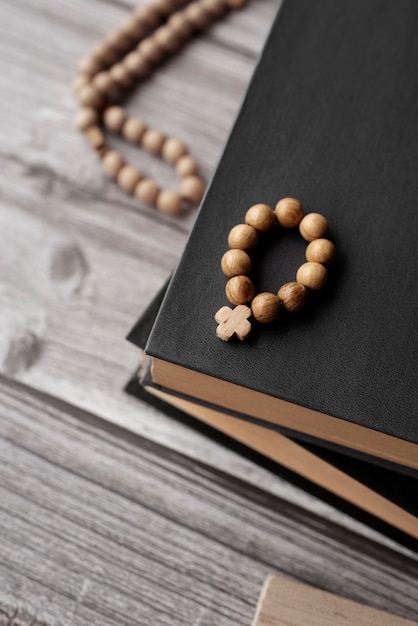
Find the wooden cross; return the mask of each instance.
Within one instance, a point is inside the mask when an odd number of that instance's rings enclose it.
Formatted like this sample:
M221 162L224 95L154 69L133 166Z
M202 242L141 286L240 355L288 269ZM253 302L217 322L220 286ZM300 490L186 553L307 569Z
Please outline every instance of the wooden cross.
M248 337L252 329L251 324L248 320L251 316L251 309L244 305L239 305L232 309L228 306L224 306L216 312L215 319L219 325L216 330L216 335L224 341L229 341L235 336L239 338L242 341Z

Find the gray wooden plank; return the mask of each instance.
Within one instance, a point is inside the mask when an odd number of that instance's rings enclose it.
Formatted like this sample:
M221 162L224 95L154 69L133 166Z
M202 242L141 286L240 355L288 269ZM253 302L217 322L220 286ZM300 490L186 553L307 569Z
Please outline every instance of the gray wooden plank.
M8 539L0 544L0 602L27 609L35 618L54 624L169 624L229 625L250 623L264 577L272 570L405 617L418 619L416 588L418 561L415 556L401 555L214 468L167 449L138 436L97 429L93 417L81 412L74 418L69 406L57 401L50 402L21 385L0 380L0 442L0 534Z

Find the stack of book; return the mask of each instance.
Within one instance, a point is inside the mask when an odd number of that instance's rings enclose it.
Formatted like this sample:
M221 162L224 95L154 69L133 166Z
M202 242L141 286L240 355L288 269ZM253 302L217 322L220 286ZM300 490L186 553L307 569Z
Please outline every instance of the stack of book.
M165 293L131 332L130 339L141 347L157 308L156 319L146 345L150 365L143 382L149 392L354 505L410 538L418 539L418 307L416 237L418 230L418 114L418 42L414 25L418 24L418 6L405 0L390 0L383 4L375 0L285 0L275 21L219 165L211 183L182 258ZM261 202L273 207L281 197L298 197L307 212L323 213L330 222L330 236L338 250L325 291L313 296L302 313L281 316L275 324L255 324L249 341L223 342L216 336L215 312L228 302L225 295L226 279L219 266L231 228L242 221L249 206ZM253 252L258 291L275 292L284 283L294 280L298 266L305 261L303 240L295 234L281 235Z

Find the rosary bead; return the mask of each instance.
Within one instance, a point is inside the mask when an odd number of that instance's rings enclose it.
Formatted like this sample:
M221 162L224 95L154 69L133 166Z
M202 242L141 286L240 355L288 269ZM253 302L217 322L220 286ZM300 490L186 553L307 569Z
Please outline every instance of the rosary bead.
M156 201L156 206L161 212L172 215L179 215L182 211L182 199L179 193L170 189L166 189L159 192Z
M102 132L98 126L90 126L85 132L87 139L93 148L96 150L103 148L104 144L104 136Z
M164 134L160 131L155 129L149 129L144 132L141 140L141 144L144 149L153 154L159 154L166 138Z
M113 92L115 88L115 84L113 79L108 71L101 71L94 76L92 83L95 88L99 90L103 95L108 96Z
M177 173L182 177L187 177L193 175L198 175L198 167L197 163L194 158L189 155L184 155L177 160L175 164L175 168Z
M304 239L310 242L317 238L321 238L325 236L328 230L328 222L326 218L322 215L317 213L310 213L303 218L299 225L299 229L301 234Z
M83 87L79 90L78 96L80 101L84 106L97 108L103 104L103 95L95 87L90 84L88 84Z
M255 295L255 287L252 281L247 276L243 276L234 276L227 282L225 290L228 300L234 305L245 304L252 301Z
M123 165L119 171L117 175L117 182L121 188L129 193L133 193L136 187L139 182L143 177L142 173L138 169L131 165Z
M125 139L132 143L140 143L141 139L144 134L146 130L146 125L139 118L127 118L122 127L122 134Z
M210 14L202 7L199 1L196 1L187 6L187 7L184 11L184 17L195 29L199 30L203 30L207 28L212 22L212 18Z
M104 44L119 54L124 52L128 48L129 42L127 39L119 29L111 31L107 34L104 40Z
M229 249L223 256L221 262L221 267L224 274L229 278L239 275L246 275L252 270L252 264L251 257L244 250L238 249Z
M85 131L90 127L98 124L98 117L97 112L94 108L90 107L82 107L77 113L75 117L74 123L76 128L81 131Z
M116 178L119 172L125 164L124 158L122 156L118 151L112 150L105 153L102 160L103 169L105 170L106 174L112 178Z
M194 204L199 204L203 196L205 190L205 186L202 180L197 176L188 176L183 178L180 187L180 195Z
M105 109L103 116L104 126L110 131L116 133L120 132L125 122L126 118L126 114L123 108L118 106L112 106Z
M118 55L115 51L110 48L103 42L101 42L93 48L92 52L92 56L95 60L102 68L111 65L115 61Z
M275 215L270 206L260 203L254 205L248 209L245 216L245 220L246 224L250 225L258 231L263 232L270 230L274 226L275 222Z
M153 181L149 179L144 179L138 183L134 190L134 194L138 199L146 204L153 206L160 191L159 186Z
M183 142L178 139L174 138L167 138L164 143L162 147L162 155L165 160L170 163L176 163L187 151L186 147Z
M175 13L171 15L167 22L167 24L175 35L181 39L184 40L188 39L193 33L193 26L185 18L181 13Z
M253 316L259 323L270 323L276 320L279 316L281 307L281 303L279 299L275 294L268 292L262 292L254 297L251 303L251 308Z
M245 250L249 250L255 247L258 241L258 237L257 232L252 226L245 224L238 224L232 228L229 234L228 239L228 244L231 248Z
M216 19L224 15L226 10L226 6L223 0L201 0L200 3L206 12Z
M303 284L296 282L287 282L278 290L278 297L282 302L283 306L287 311L292 313L300 311L307 304L308 298L308 290Z
M154 6L150 5L143 5L136 8L133 15L133 19L134 19L148 29L153 29L160 23L161 19L160 14Z
M276 204L275 213L277 219L280 225L286 228L292 228L298 226L303 217L303 207L299 201L293 198L283 198Z
M154 39L154 37L149 37L138 43L137 50L142 57L149 63L153 64L157 64L164 58L165 54L164 50L160 47Z
M135 16L129 16L122 24L120 30L121 34L125 36L132 42L133 42L139 39L146 33L147 27L142 23L135 18Z
M146 61L145 57L141 55L138 51L134 51L130 53L123 59L122 64L131 75L137 78L143 78L149 75L150 71L149 63Z
M78 96L79 93L82 88L88 84L89 84L89 78L82 74L78 74L73 81L72 86L73 92Z
M315 291L323 289L326 285L328 274L327 269L322 264L315 262L306 262L298 269L296 277L297 282L301 283L302 285Z
M336 250L334 244L327 239L322 238L318 238L310 242L306 249L306 257L307 261L311 261L320 263L325 264L331 263L334 259L336 254Z
M124 89L128 89L132 84L132 78L128 71L122 63L117 63L111 67L109 71L110 75L116 84Z
M165 17L171 13L173 9L173 0L153 0L152 5L161 15Z
M102 64L97 60L91 56L83 57L79 62L77 67L79 72L83 75L90 77L94 76L98 72L102 69Z
M225 3L227 7L233 10L242 8L246 3L246 0L224 0Z
M167 53L173 53L177 51L182 45L182 41L172 29L167 24L160 27L154 34L153 38L157 45L163 50Z

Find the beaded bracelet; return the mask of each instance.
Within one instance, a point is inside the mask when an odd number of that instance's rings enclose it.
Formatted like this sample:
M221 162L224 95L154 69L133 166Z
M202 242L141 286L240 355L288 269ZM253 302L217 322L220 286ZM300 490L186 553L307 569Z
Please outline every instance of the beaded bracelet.
M177 52L195 34L204 30L227 13L242 7L247 0L152 0L151 4L138 6L121 26L107 35L103 42L97 45L78 65L78 73L72 86L82 106L75 118L75 125L85 136L100 158L106 174L115 180L123 190L132 194L143 203L153 205L162 212L170 214L181 214L187 206L199 204L206 186L199 175L197 162L189 154L183 142L173 137L168 137L160 130L148 128L141 119L128 116L122 107L117 104L125 92L130 89L136 81L142 81L149 77L155 67L169 56ZM127 163L120 152L107 149L104 129L112 133L118 133L126 140L163 159L173 165L181 180L179 190L161 189L156 182L148 178L137 168Z
M328 220L320 213L310 213L304 216L304 211L300 202L293 198L283 198L276 204L275 211L267 204L257 204L249 208L245 216L245 224L238 224L231 229L228 238L229 250L222 256L221 267L228 280L225 291L228 299L236 308L224 306L216 313L215 319L218 324L216 335L226 342L236 337L242 341L248 337L252 329L250 317L263 324L274 322L279 316L282 309L290 313L298 312L307 304L309 291L318 291L325 287L328 275L325 265L333 261L336 253L334 244L324 236L328 233ZM283 284L276 294L271 292L263 292L256 295L255 285L248 276L252 268L252 261L248 252L258 244L259 234L271 230L277 223L286 229L298 227L301 235L309 243L306 249L306 262L299 267L296 274L296 281Z

